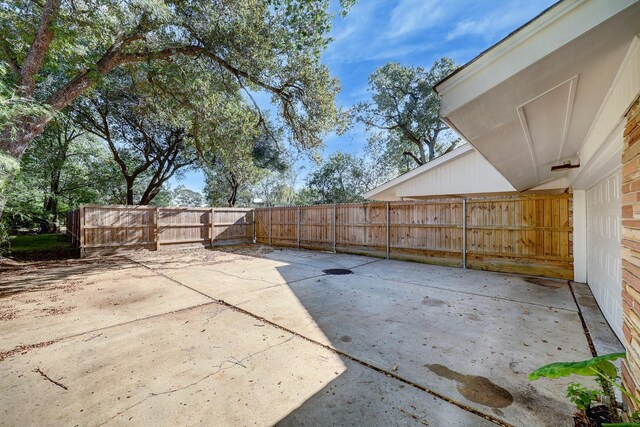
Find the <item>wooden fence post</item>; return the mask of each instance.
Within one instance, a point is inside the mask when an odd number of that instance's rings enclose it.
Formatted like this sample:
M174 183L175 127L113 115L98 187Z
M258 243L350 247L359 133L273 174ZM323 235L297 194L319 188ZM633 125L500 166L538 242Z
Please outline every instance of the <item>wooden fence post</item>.
M297 211L297 248L300 248L301 232L300 228L301 226L301 208L302 207L298 206Z
M273 231L272 222L272 207L270 207L269 210L269 246L272 246L272 229Z
M154 211L154 235L155 251L159 250L160 245L159 238L159 207L156 207Z
M252 239L253 244L256 244L257 242L256 229L256 216L257 212L256 209L253 209L252 212L252 220L253 224Z
M390 259L390 204L388 201L386 204L386 259Z
M337 221L337 211L336 204L334 204L333 207L333 252L336 253L336 247L337 239L336 235L337 227L336 225Z
M462 200L463 214L462 247L462 268L466 270L467 264L466 259L467 245L467 241L466 243L467 237L467 200L464 196Z
M75 246L75 230L74 226L75 226L74 222L75 216L75 212L73 209L70 213L71 233L71 242L72 246Z
M79 239L80 257L85 257L85 210L84 206L80 206L79 211Z
M208 214L212 216L209 220L209 241L210 239L209 247L213 248L213 240L214 238L213 234L215 230L215 224L216 212L215 208L211 208L211 212Z

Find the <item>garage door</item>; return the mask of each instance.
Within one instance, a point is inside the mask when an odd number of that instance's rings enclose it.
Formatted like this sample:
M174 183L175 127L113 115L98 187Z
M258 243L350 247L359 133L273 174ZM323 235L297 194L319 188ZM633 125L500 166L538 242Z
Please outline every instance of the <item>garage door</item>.
M619 168L587 191L587 277L588 283L605 317L618 337L622 340L621 260L620 227L621 213L620 187L621 175Z

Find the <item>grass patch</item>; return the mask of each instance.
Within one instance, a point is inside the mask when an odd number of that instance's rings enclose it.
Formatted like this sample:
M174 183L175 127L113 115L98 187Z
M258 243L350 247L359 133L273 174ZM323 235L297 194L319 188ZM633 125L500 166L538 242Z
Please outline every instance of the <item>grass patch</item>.
M10 251L7 257L18 260L41 260L60 259L75 258L77 255L77 250L71 246L65 235L61 234L42 234L38 235L16 236L10 239Z

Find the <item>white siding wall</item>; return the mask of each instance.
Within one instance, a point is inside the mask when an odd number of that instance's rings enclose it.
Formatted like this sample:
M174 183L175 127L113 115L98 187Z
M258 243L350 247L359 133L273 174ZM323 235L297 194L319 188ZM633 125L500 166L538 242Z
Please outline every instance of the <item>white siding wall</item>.
M412 197L463 194L509 192L515 191L514 187L476 150L471 150L465 154L404 182L399 184L393 188L397 197Z

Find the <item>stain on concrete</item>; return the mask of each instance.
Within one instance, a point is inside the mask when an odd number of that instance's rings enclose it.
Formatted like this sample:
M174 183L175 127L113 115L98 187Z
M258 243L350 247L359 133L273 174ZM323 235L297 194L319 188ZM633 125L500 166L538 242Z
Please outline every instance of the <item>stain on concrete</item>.
M339 339L344 342L351 342L352 340L352 338L350 336L346 335L343 336Z
M45 308L41 310L44 314L40 317L60 315L68 313L77 307L73 306L69 306L67 307L53 307Z
M479 315L478 315L474 313L470 313L466 314L467 319L468 319L472 321L482 321L482 320Z
M434 307L441 306L445 304L446 304L446 302L442 300L434 298L430 298L426 295L422 301L423 304Z
M438 376L455 381L457 384L457 389L464 397L473 402L494 408L504 408L510 406L514 400L513 395L507 390L497 385L485 377L473 375L467 375L454 371L443 365L437 364L427 364L425 366Z
M539 278L525 278L524 280L528 283L536 285L541 286L552 288L560 288L564 287L564 283L559 281L547 280Z

